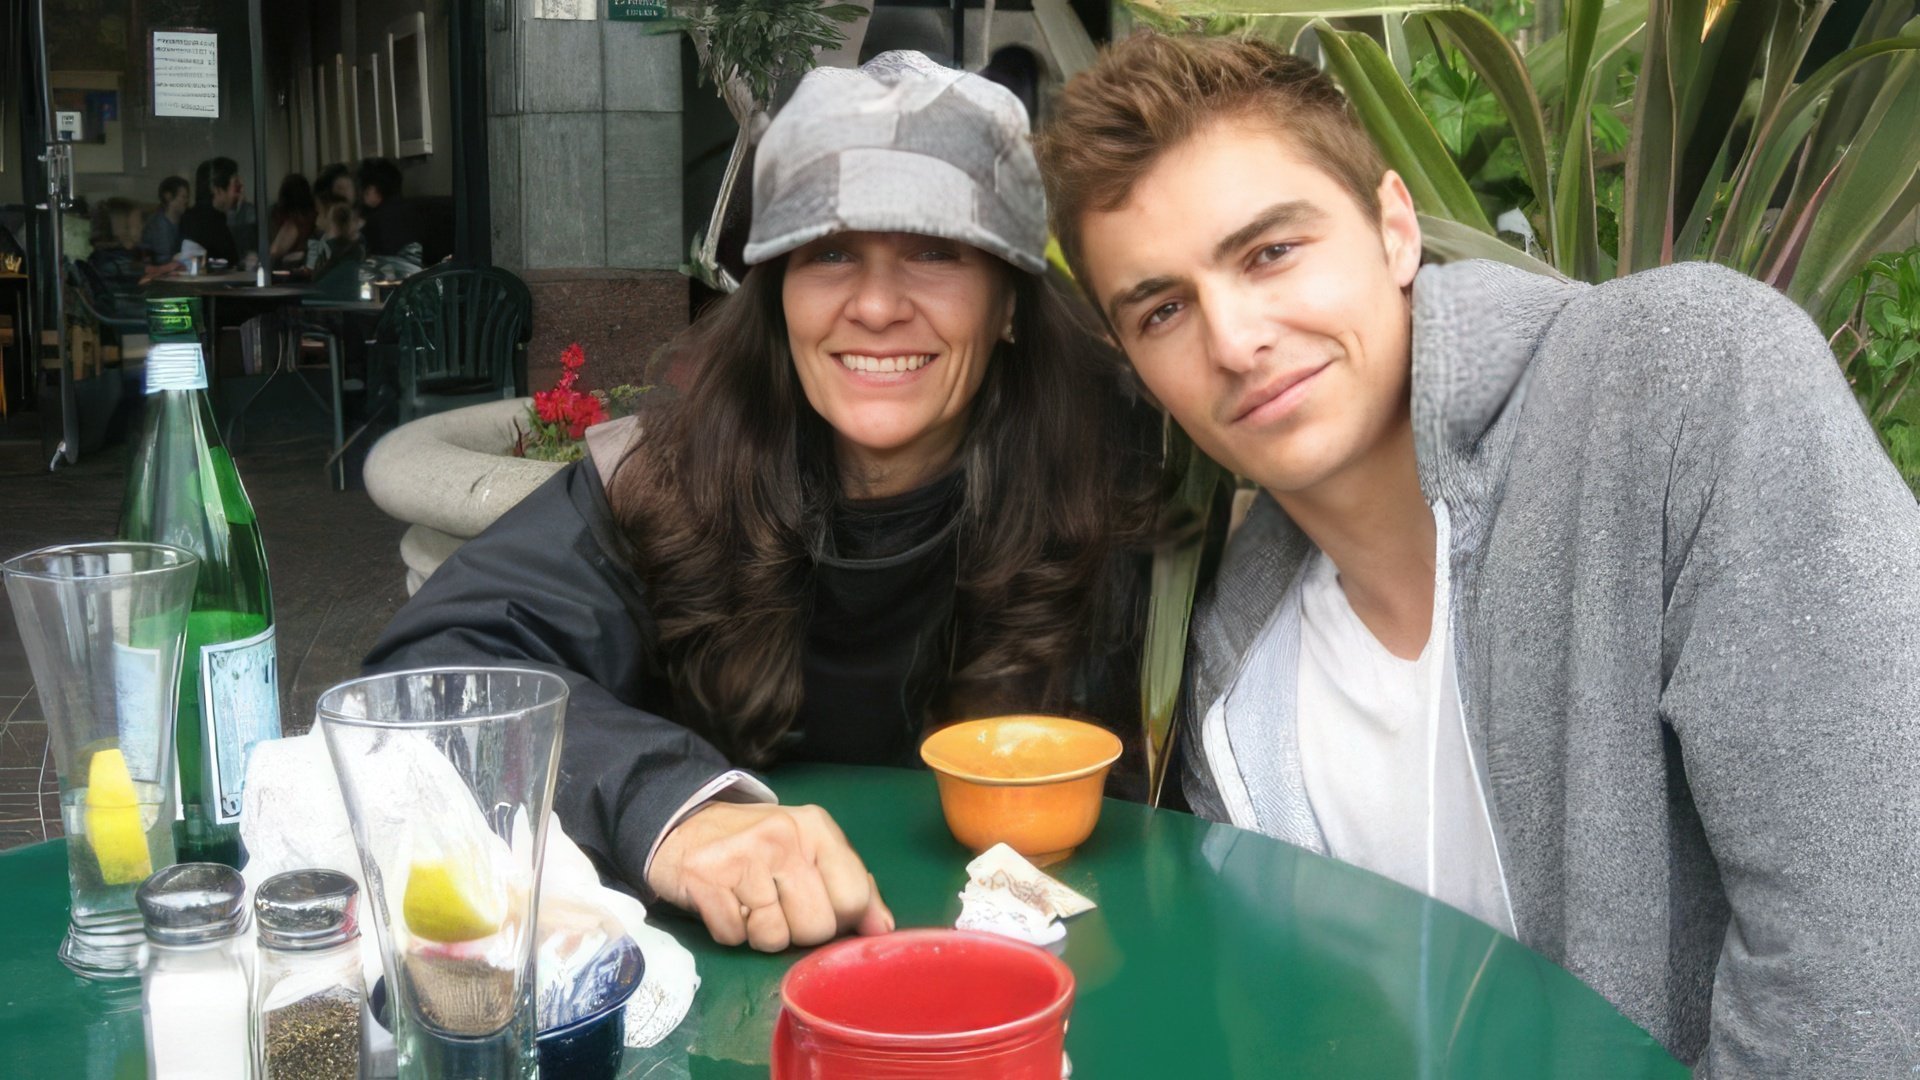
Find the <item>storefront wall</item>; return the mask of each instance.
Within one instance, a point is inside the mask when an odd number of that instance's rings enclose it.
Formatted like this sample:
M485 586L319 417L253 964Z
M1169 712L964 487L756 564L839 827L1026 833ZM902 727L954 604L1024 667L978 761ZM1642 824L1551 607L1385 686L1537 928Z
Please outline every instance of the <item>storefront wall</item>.
M408 196L452 196L454 161L448 49L449 41L448 0L269 0L269 23L306 27L308 32L269 52L299 56L308 87L315 83L315 67L328 66L330 72L343 66L351 77L360 77L377 55L383 95L392 58L389 36L419 12L423 17L427 47L428 126L433 151L426 154L400 155L393 144L393 102L382 99L380 153L398 162ZM337 149L340 137L334 136L335 151L321 157L317 145L317 134L309 127L295 125L300 135L300 161L309 177L322 165L336 161L350 163L372 154L373 147L366 136L346 154ZM305 18L293 17L295 8L305 9Z

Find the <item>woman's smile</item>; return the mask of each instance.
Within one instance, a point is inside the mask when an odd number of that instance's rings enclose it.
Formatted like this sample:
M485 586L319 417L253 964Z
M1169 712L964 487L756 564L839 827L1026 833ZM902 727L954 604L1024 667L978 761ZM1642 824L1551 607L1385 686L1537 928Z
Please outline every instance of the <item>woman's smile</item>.
M893 385L908 381L937 360L940 354L936 352L910 353L880 353L841 352L832 354L845 371L856 378L856 382Z

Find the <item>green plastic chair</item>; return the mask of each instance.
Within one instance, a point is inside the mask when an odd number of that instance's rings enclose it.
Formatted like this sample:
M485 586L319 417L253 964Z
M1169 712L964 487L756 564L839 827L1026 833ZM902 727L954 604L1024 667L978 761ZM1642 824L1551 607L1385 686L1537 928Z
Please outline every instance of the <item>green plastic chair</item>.
M519 397L527 343L531 335L532 300L525 283L502 268L441 264L407 279L386 302L369 348L370 381L377 382L389 372L397 389L397 418L402 424L423 415L481 402Z

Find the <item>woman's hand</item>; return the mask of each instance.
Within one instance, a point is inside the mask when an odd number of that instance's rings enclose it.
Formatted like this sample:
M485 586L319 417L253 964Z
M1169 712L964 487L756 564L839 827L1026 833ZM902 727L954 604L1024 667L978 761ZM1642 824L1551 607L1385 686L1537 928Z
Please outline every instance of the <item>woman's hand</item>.
M685 910L698 913L715 941L728 946L745 942L762 952L780 952L791 946L819 945L849 931L867 935L891 932L895 925L874 881L836 823L818 806L712 803L687 817L664 837L648 871L649 884L659 896Z

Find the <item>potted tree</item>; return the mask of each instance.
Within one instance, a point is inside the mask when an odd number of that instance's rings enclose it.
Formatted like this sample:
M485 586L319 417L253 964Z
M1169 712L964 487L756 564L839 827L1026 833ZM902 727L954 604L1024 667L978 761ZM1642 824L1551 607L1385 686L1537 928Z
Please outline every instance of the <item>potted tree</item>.
M696 236L685 272L715 289L731 292L738 284L718 259L718 241L733 205L738 179L750 160L752 144L779 100L826 52L856 53L873 3L823 3L819 0L707 0L671 5L672 17L655 24L658 32L687 32L700 60L702 81L713 83L739 127L707 227Z

